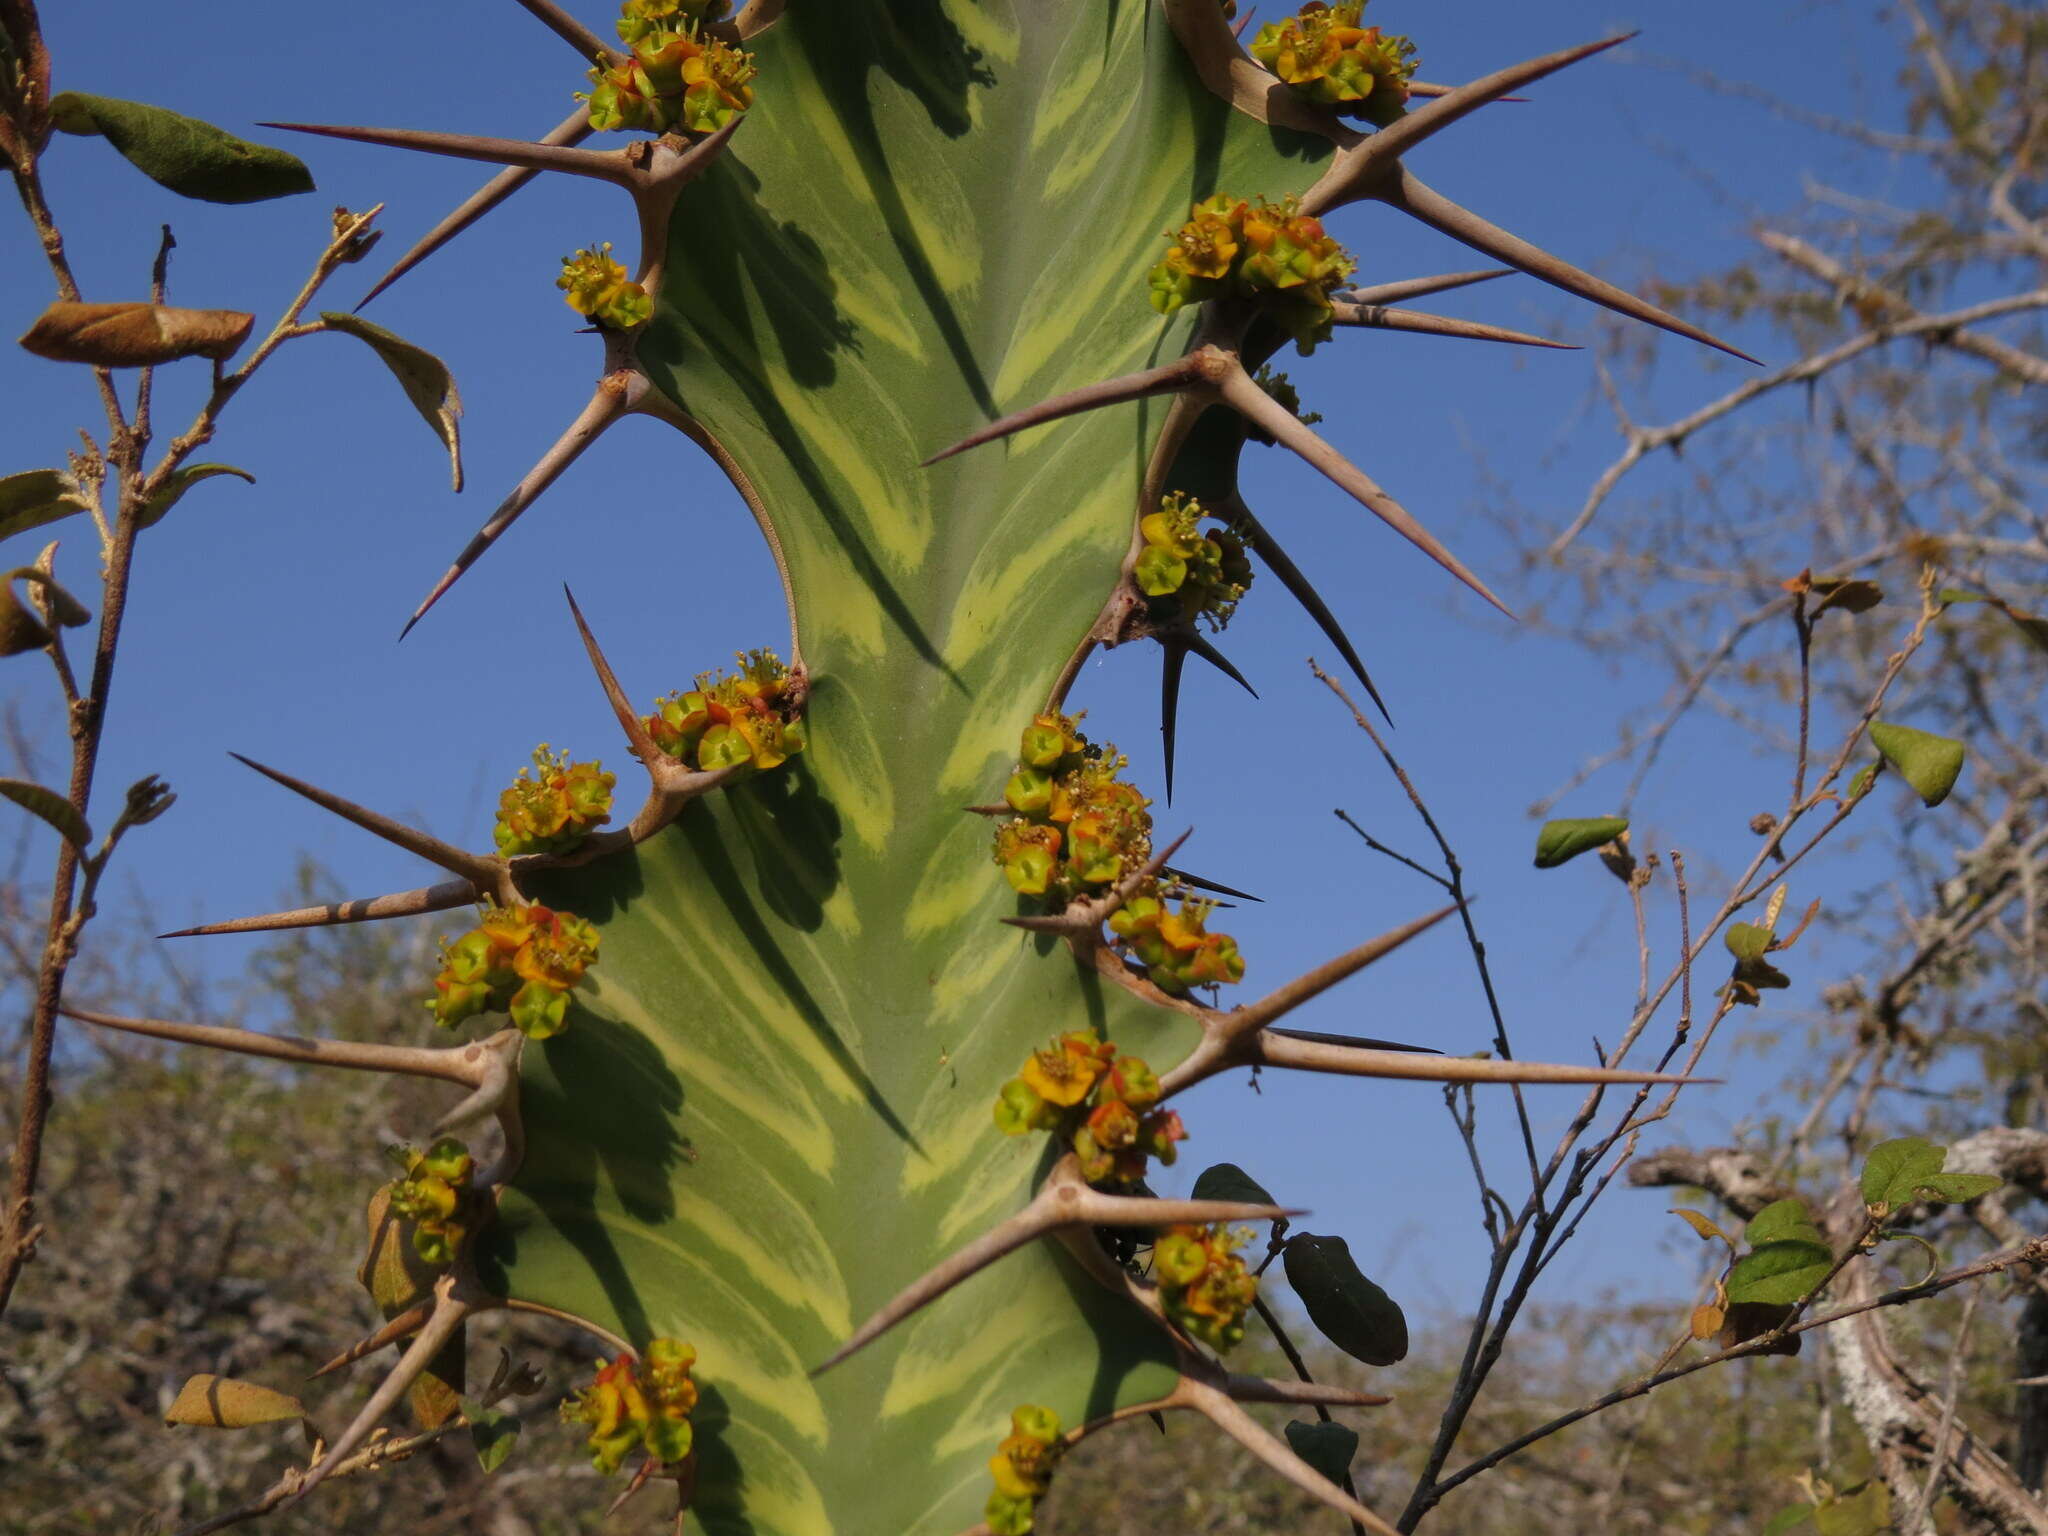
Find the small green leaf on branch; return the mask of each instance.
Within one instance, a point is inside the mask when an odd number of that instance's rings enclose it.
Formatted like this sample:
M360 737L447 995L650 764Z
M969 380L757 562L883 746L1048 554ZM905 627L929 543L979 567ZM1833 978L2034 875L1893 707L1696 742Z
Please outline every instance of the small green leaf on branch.
M1887 761L1896 767L1928 807L1937 806L1948 796L1963 766L1966 749L1962 742L1913 729L1875 721L1870 727L1870 739Z
M245 141L208 123L148 104L76 92L63 92L49 103L53 125L67 134L104 137L122 155L159 185L188 198L227 204L255 202L314 190L314 180L304 163L286 151Z
M207 479L224 475L237 477L253 485L256 478L248 472L234 466L218 463L201 463L182 467L167 478L163 486L142 511L138 519L138 527L147 528L162 520L191 487Z
M447 448L450 456L453 489L459 493L464 486L458 425L463 406L449 367L433 354L382 327L345 312L322 312L319 318L326 329L354 336L372 348L398 381L414 407Z
M0 539L66 518L84 510L88 507L70 477L61 471L46 469L21 472L0 478Z
M1582 854L1611 842L1629 829L1628 819L1619 817L1557 819L1546 822L1539 831L1534 865L1541 869L1557 867Z
M91 832L83 816L63 797L47 787L29 781L0 777L0 794L50 825L82 853L91 843Z
M1861 1174L1860 1189L1866 1205L1892 1211L1919 1201L1960 1204L1998 1189L2004 1181L1992 1174L1943 1173L1948 1149L1917 1136L1882 1142L1870 1150Z
M1333 1484L1342 1484L1357 1453L1360 1437L1347 1426L1334 1422L1296 1420L1287 1424L1284 1431L1288 1444L1300 1458Z
M1410 1344L1404 1312L1386 1293L1359 1270L1343 1238L1300 1233L1288 1239L1283 1256L1287 1278L1303 1302L1312 1321L1328 1340L1355 1358L1376 1366L1389 1366L1405 1358Z
M521 1421L516 1413L488 1407L468 1397L458 1399L461 1411L468 1421L472 1443L482 1470L486 1474L494 1472L504 1463L516 1445L521 1428Z

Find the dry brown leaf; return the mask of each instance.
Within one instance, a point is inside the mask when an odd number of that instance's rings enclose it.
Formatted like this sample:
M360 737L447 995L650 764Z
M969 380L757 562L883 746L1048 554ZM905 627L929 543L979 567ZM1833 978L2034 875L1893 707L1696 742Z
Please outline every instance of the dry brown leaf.
M108 367L145 367L194 356L224 360L239 348L253 327L254 315L238 311L186 309L140 302L94 303L59 301L50 305L19 342L25 349L46 359Z

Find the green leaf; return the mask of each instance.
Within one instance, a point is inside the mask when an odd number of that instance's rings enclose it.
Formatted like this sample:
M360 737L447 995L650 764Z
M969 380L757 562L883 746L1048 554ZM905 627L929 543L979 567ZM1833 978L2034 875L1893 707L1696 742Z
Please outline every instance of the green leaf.
M1287 1442L1301 1459L1334 1484L1342 1484L1357 1453L1360 1437L1347 1426L1334 1422L1296 1420L1288 1423L1284 1430Z
M1849 800L1854 801L1866 793L1873 783L1881 766L1880 762L1874 762L1865 766L1850 783L1846 795Z
M1192 1199L1275 1205L1279 1203L1266 1189L1234 1163L1219 1163L1204 1170L1195 1180Z
M1282 1252L1287 1278L1303 1302L1312 1321L1328 1340L1355 1358L1377 1366L1392 1365L1407 1356L1409 1342L1407 1325L1400 1306L1358 1269L1343 1238L1302 1233L1290 1238Z
M138 520L138 527L147 528L162 520L193 485L210 478L225 475L238 477L251 484L255 484L255 476L235 466L217 463L202 463L185 466L174 472L143 510Z
M345 312L322 312L320 318L327 329L356 337L370 346L398 380L415 409L446 446L450 456L453 489L458 492L464 487L459 434L461 400L449 368L436 355L375 324Z
M1869 727L1872 744L1896 767L1929 808L1940 804L1949 794L1962 767L1966 749L1962 742L1901 726L1876 721Z
M1577 819L1559 819L1546 822L1539 831L1534 866L1547 869L1561 865L1578 856L1610 842L1628 829L1629 821L1621 816Z
M1907 1137L1887 1141L1874 1146L1868 1154L1860 1176L1860 1189L1866 1205L1882 1204L1895 1206L1910 1203L1921 1181L1927 1176L1939 1173L1945 1163L1947 1149L1919 1137Z
M1824 1242L1823 1236L1812 1220L1805 1203L1801 1198L1794 1196L1775 1201L1761 1209L1749 1221L1744 1230L1744 1241L1754 1248L1773 1241L1789 1239Z
M1967 1173L1942 1173L1921 1180L1916 1192L1919 1198L1936 1203L1964 1203L1990 1193L2003 1186L2004 1181L1996 1175Z
M486 1475L495 1472L507 1459L516 1445L522 1426L520 1418L513 1412L487 1407L467 1396L458 1399L460 1409L469 1422L471 1440L481 1468Z
M1942 588L1936 593L1937 601L1945 605L1955 605L1990 602L1994 600L1984 594L1976 593L1960 588Z
M1834 1264L1834 1253L1823 1243L1795 1238L1763 1243L1737 1261L1726 1278L1726 1291L1731 1303L1793 1304L1807 1298L1827 1276Z
M1823 1502L1813 1512L1820 1536L1879 1536L1892 1530L1890 1491L1882 1481L1873 1480Z
M79 495L70 477L61 471L51 469L26 471L0 478L0 539L78 514L88 505Z
M90 829L82 815L62 796L50 789L32 782L0 777L0 794L50 825L75 847L83 851L91 842Z
M314 190L313 178L304 163L284 150L247 142L205 122L147 104L76 92L62 92L50 101L51 120L58 129L71 134L102 137L153 181L180 195L209 202L234 204L260 201Z
M302 1419L306 1413L299 1399L251 1382L203 1373L189 1378L164 1416L167 1424L219 1428L240 1428L276 1422Z
M1763 925L1740 922L1730 925L1723 938L1727 948L1739 961L1760 961L1768 951L1774 937L1773 929Z
M1781 1511L1767 1522L1762 1531L1762 1536L1780 1536L1811 1522L1815 1514L1815 1507L1810 1505L1797 1505Z

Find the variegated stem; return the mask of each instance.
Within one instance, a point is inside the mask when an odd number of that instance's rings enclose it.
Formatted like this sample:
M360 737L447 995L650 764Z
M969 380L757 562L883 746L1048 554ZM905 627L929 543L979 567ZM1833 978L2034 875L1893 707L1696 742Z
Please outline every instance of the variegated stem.
M240 918L169 932L158 936L166 939L234 933L261 932L355 923L450 910L479 901L482 893L474 882L463 878L410 891Z
M466 546L411 616L401 633L401 640L510 526L615 422L638 405L652 388L646 378L632 367L613 365L601 378L590 400L558 440L525 475Z
M236 760L340 817L469 881L478 891L508 903L521 899L508 864L501 858L470 853L346 799L236 753L230 753Z
M1405 299L1427 296L1512 275L1515 268L1503 267L1460 272L1391 282L1341 291L1333 295L1336 300L1358 304L1393 304Z
M1395 170L1401 156L1460 119L1513 90L1622 43L1635 34L1629 33L1549 54L1501 69L1428 102L1337 154L1322 176L1301 199L1302 212L1317 217L1343 205L1374 195Z
M1267 1220L1304 1213L1273 1206L1243 1202L1145 1199L1107 1194L1092 1187L1081 1177L1076 1158L1070 1152L1058 1159L1029 1205L957 1251L908 1286L858 1328L844 1344L811 1373L820 1376L973 1275L1048 1234L1107 1226L1162 1228L1178 1224L1238 1220Z
M428 1321L433 1309L430 1303L422 1302L398 1314L368 1335L339 1353L310 1375L309 1379L318 1379L348 1366L412 1335Z
M433 227L387 270L354 306L358 312L418 264L430 256L506 200L537 175L537 171L514 167L502 170ZM586 107L580 105L537 143L551 146L573 146L592 134Z
M1581 350L1577 346L1503 327L1433 315L1411 310L1366 303L1338 302L1332 305L1334 323L1341 326L1385 329L1400 332L1426 334L1560 350Z
M499 1305L495 1299L483 1295L451 1273L435 1281L433 1311L406 1350L346 1429L326 1449L322 1457L309 1470L298 1491L278 1507L289 1510L305 1499L337 1465L358 1450L454 1335L467 1317Z

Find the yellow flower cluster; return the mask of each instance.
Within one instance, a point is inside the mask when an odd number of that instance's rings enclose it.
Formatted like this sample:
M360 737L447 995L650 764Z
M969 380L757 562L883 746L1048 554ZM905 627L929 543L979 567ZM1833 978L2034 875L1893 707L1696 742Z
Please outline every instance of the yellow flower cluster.
M591 125L599 131L632 130L666 134L678 128L698 134L719 130L753 103L751 83L757 72L752 55L702 31L703 22L717 19L726 8L723 0L626 0L616 31L629 52L616 66L596 65L588 74L594 88L577 99L587 100Z
M1241 981L1245 967L1235 940L1228 934L1207 932L1204 919L1216 904L1183 895L1178 912L1169 910L1155 883L1126 902L1108 921L1120 944L1146 965L1148 978L1162 990L1178 996L1196 985L1234 984Z
M639 1358L623 1353L599 1371L592 1384L562 1402L560 1411L563 1421L589 1425L588 1447L593 1465L604 1475L613 1474L634 1447L640 1445L657 1464L671 1465L683 1461L690 1453L694 1437L690 1416L698 1401L698 1390L690 1374L698 1356L692 1346L672 1339L654 1338Z
M1153 1270L1168 1317L1191 1337L1221 1352L1242 1341L1245 1330L1244 1318L1257 1298L1258 1283L1237 1251L1248 1234L1215 1225L1176 1225L1160 1235L1153 1248Z
M758 771L775 768L804 749L807 737L790 688L790 674L773 650L761 649L736 654L741 669L734 675L699 673L695 689L657 699L656 711L643 721L653 740L667 754L705 771L747 765Z
M1162 498L1159 509L1142 518L1138 529L1145 544L1135 563L1133 577L1159 617L1191 622L1199 616L1217 631L1226 625L1254 576L1240 535L1228 525L1204 532L1199 525L1204 516L1220 522L1194 498L1175 491Z
M404 1170L404 1177L390 1185L390 1211L413 1223L412 1243L418 1256L427 1263L443 1267L452 1262L469 1229L465 1217L472 1190L474 1162L464 1142L444 1136L423 1152L408 1146L391 1149Z
M595 249L583 249L564 259L557 283L571 308L605 329L627 331L645 322L652 313L652 300L642 285L629 279L625 267L611 256L611 242L605 242Z
M571 764L567 753L553 753L544 742L535 750L531 769L522 768L514 783L501 793L493 840L500 853L508 857L562 852L581 842L592 829L610 819L616 775L602 772L599 762Z
M1025 1404L1012 1411L1010 1432L988 1463L995 1487L985 1507L985 1520L993 1536L1027 1536L1034 1528L1036 1502L1046 1493L1053 1470L1064 1451L1059 1415L1051 1409Z
M1019 894L1047 897L1050 906L1060 910L1079 896L1099 893L1150 855L1148 800L1116 776L1128 763L1112 746L1096 747L1078 730L1078 718L1052 713L1038 716L1022 734L1018 766L1005 787L1005 801L1019 816L997 829L994 858Z
M1149 1156L1171 1166L1186 1132L1176 1111L1156 1109L1161 1093L1159 1080L1142 1058L1118 1055L1117 1048L1090 1031L1065 1033L1027 1060L1018 1077L1004 1083L994 1107L994 1122L1007 1135L1015 1136L1038 1130L1058 1132L1075 1151L1083 1177L1092 1183L1133 1182L1143 1177Z
M1385 127L1404 114L1416 65L1414 44L1406 37L1382 35L1380 29L1359 27L1364 0L1340 0L1335 5L1309 0L1294 18L1263 26L1250 46L1251 54L1298 94L1317 105Z
M1160 313L1171 316L1184 305L1227 296L1256 300L1264 313L1292 337L1303 355L1331 334L1331 294L1356 266L1351 257L1314 217L1301 214L1293 197L1275 205L1262 198L1251 204L1220 193L1192 207L1190 221L1166 235L1174 246L1149 274L1151 302Z
M508 1012L514 1024L532 1039L544 1039L560 1032L565 1025L568 995L595 961L601 935L589 922L538 904L518 904L509 907L485 906L477 928L442 947L442 967L434 979L435 995L425 1001L440 1025L450 1028L482 1012Z

